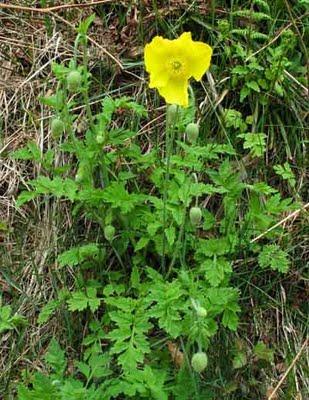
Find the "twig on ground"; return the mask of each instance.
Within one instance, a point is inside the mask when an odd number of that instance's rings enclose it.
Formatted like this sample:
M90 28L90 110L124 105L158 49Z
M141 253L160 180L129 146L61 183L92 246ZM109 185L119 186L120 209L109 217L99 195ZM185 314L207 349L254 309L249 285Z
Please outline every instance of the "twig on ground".
M82 4L64 4L62 5L43 8L29 7L10 4L8 4L0 3L0 8L4 9L8 9L25 12L47 13L61 11L65 9L78 8L84 8L98 5L106 3L110 3L114 0L96 0L96 1L84 3Z
M294 366L296 362L297 362L305 348L306 348L308 341L308 339L306 339L302 346L290 365L287 369L270 395L267 400L271 400L271 399L275 398L275 396L280 387L286 378L290 371Z
M250 243L254 243L274 229L283 224L288 220L292 218L297 216L300 212L305 210L309 207L309 203L307 203L301 208L288 215L288 216L284 218L274 225L272 226L264 232L259 235L253 239L252 239Z

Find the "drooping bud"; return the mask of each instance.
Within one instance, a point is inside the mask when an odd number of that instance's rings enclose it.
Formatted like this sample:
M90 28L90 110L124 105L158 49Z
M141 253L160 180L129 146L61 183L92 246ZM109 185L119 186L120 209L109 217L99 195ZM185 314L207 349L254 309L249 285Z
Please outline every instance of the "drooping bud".
M194 371L199 373L203 372L206 368L208 363L208 358L205 352L198 352L194 354L191 360L191 364Z
M76 93L80 88L82 81L82 77L79 71L75 70L69 73L67 77L67 84L68 90L72 93Z
M198 306L196 309L196 313L198 317L202 317L202 318L207 316L207 311L204 307Z
M166 115L166 119L168 127L169 126L174 125L177 121L179 114L179 110L177 105L176 104L172 104L167 106Z
M103 144L104 142L104 136L100 134L99 134L96 136L96 140L98 144Z
M54 138L59 138L60 135L64 132L65 126L62 120L58 118L56 118L52 120L51 125L51 132Z
M110 242L114 239L115 231L115 229L113 225L107 225L106 227L105 225L104 231L104 235L105 239L109 241Z
M185 131L188 142L192 144L193 143L195 143L198 137L199 133L199 128L198 124L194 123L189 123L187 126Z
M86 169L87 171L86 164L81 162L78 168L77 172L75 176L75 179L77 183L82 183L84 181L86 174Z
M202 217L202 212L200 208L198 207L192 207L189 212L190 222L191 220L192 225L196 226L200 224Z

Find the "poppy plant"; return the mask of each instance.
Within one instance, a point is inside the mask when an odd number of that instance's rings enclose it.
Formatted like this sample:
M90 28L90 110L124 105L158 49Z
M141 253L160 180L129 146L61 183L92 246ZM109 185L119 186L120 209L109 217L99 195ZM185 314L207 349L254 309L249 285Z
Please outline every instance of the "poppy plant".
M145 45L144 55L146 70L150 75L149 88L157 88L161 96L163 96L167 103L171 104L175 104L186 107L188 106L188 90L189 80L192 76L198 82L209 68L212 54L212 49L208 44L201 42L192 40L191 32L185 32L178 38L174 40L166 39L160 36L154 37L150 43Z

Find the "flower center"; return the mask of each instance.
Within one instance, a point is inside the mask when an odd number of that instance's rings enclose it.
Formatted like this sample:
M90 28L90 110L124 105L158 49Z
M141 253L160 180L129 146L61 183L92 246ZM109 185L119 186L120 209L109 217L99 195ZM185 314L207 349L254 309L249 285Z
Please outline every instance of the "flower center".
M178 59L173 59L168 61L168 68L172 73L174 75L181 76L185 74L186 70L186 66L184 62L182 60Z

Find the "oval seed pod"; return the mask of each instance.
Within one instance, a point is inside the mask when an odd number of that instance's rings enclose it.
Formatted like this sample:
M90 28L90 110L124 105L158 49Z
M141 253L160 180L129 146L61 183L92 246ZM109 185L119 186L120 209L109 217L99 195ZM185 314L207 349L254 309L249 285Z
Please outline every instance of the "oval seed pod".
M52 120L51 125L51 132L54 138L57 138L64 132L65 126L62 120L58 118L56 118Z
M206 317L207 315L207 310L203 307L199 306L196 310L196 313L198 317Z
M192 225L196 226L200 224L202 217L202 212L200 208L198 207L192 207L189 212L190 222L191 220Z
M78 183L82 183L85 178L87 170L86 164L81 162L78 168L77 172L75 176L75 181Z
M172 104L167 106L166 115L167 124L168 126L173 125L177 122L179 110L178 112L178 107L176 104Z
M110 242L114 239L115 231L115 229L113 225L107 225L106 227L105 225L104 231L104 235L105 239L109 241Z
M82 81L82 77L79 71L75 70L70 72L67 77L67 84L68 90L72 93L73 93L77 92L80 88Z
M99 134L96 136L96 140L98 144L103 144L104 142L104 136Z
M195 143L198 137L199 133L199 128L198 124L194 123L189 123L187 126L185 131L188 142L192 144L193 143Z
M208 358L205 352L198 352L194 354L191 360L191 364L194 371L200 373L206 369L208 362Z

